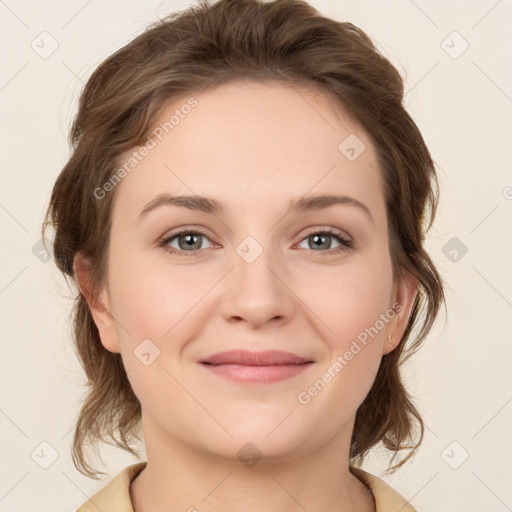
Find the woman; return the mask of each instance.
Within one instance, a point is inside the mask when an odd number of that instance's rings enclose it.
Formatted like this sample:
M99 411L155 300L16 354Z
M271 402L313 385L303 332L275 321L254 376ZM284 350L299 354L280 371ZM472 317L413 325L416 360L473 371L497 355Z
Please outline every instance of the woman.
M443 283L422 244L434 219L438 199L435 167L419 130L402 105L404 87L399 74L358 27L325 18L304 1L221 0L213 5L203 3L159 22L107 59L92 75L83 92L72 130L73 154L56 181L43 230L54 226L54 255L59 268L78 285L74 323L75 346L91 386L74 430L73 461L81 473L97 478L97 471L89 463L83 446L109 440L137 456L131 444L143 436L147 460L128 467L79 509L128 511L193 510L413 511L413 506L382 480L360 468L367 452L381 441L395 459L406 448L410 452L389 470L394 471L415 454L423 436L423 422L401 380L400 367L426 337L444 300Z

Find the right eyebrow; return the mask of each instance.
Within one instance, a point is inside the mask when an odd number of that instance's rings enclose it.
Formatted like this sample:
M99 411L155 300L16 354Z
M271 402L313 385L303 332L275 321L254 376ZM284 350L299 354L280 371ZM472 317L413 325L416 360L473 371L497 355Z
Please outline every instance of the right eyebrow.
M175 196L168 194L161 194L144 206L139 215L140 217L144 216L151 211L162 206L169 206L173 205L207 213L219 213L223 211L221 204L217 201L215 199L201 196Z

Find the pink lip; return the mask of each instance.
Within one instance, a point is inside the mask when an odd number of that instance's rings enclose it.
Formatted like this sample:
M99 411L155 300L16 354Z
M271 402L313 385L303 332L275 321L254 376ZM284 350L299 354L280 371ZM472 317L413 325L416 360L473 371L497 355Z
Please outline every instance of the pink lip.
M234 350L216 354L204 360L200 361L204 367L221 377L241 383L271 383L283 380L297 375L306 369L314 362L288 352L276 351L252 352L241 350Z
M289 352L271 350L259 352L252 352L245 350L232 350L218 353L200 361L201 363L220 364L235 364L249 366L264 366L277 365L300 364L312 361Z

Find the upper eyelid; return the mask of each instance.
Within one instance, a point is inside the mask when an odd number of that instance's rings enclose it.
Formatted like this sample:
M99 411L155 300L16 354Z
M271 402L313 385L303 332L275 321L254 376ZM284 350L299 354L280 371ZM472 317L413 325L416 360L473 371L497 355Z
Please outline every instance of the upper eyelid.
M306 237L313 233L326 233L333 236L337 235L341 238L353 243L354 241L353 237L344 231L338 228L325 226L311 226L306 228L306 233L298 242L302 241ZM204 228L186 227L182 228L178 228L178 231L170 232L159 239L162 241L167 242L179 236L179 235L193 233L208 238L212 243L217 244L211 236L203 231Z
M213 237L203 230L204 228L199 229L199 228L190 227L190 228L186 227L184 228L178 228L178 230L169 232L161 237L160 240L168 240L173 239L180 235L192 233L197 234L203 236L207 238L214 243Z

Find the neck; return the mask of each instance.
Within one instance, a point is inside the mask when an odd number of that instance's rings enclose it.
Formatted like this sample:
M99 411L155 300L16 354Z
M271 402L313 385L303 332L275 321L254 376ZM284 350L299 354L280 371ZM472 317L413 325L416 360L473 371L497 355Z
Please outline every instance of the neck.
M282 456L275 460L264 457L251 466L243 464L237 459L221 457L215 454L199 450L175 439L166 438L165 442L158 436L149 437L144 433L148 465L133 481L130 491L134 512L160 512L174 510L193 512L232 512L242 510L247 512L256 511L280 512L284 510L291 512L321 512L335 510L339 512L375 512L375 505L371 491L348 470L348 442L342 444L343 437L299 456L289 455L285 461Z

